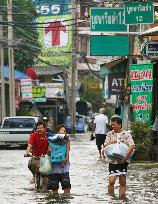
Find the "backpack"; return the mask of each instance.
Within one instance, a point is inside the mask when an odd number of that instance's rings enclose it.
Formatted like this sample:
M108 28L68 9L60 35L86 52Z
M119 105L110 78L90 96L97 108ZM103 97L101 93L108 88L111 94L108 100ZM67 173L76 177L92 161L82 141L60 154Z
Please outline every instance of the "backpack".
M50 158L51 162L59 162L59 163L65 160L66 156L66 144L64 144L60 145L50 140L48 140L49 145L52 150L50 152Z

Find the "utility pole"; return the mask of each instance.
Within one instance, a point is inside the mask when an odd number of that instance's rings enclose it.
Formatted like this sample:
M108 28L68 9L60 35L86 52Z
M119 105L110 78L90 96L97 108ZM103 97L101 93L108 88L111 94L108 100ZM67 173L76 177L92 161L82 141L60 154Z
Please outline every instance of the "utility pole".
M129 98L128 87L130 79L130 64L133 64L133 59L134 43L134 34L129 34L130 49L129 52L128 61L126 73L127 82L126 86L127 84L126 90L127 98ZM128 101L124 103L123 119L122 123L123 129L127 130L128 128L128 122L130 119L130 110L129 101ZM135 25L129 25L129 30L130 32L134 32L136 28Z
M71 107L71 121L72 129L72 133L75 133L75 129L76 115L76 87L75 89L76 72L77 68L76 53L77 45L76 47L77 37L77 32L76 15L76 9L77 3L76 5L76 0L73 0L72 3L72 15L73 23L72 21L73 26L71 27L73 27L72 31L73 29L73 33L72 37L73 35L72 44L72 68L71 89L72 100Z
M15 85L14 68L14 57L13 40L13 23L12 6L12 0L7 0L7 4L8 18L8 51L9 67L10 71L9 72L9 86L10 102L10 116L15 116L16 114L16 110L15 106L16 108L15 99Z
M3 119L6 115L5 97L5 88L4 73L4 56L3 41L3 25L4 24L0 23L0 58L1 74L1 120L3 120ZM3 16L1 14L0 16L0 22L4 21L3 20Z

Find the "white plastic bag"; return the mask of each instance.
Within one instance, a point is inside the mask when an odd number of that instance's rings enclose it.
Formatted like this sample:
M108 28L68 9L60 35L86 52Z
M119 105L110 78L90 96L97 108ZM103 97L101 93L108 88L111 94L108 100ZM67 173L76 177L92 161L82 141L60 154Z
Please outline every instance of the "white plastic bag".
M44 155L46 156L40 157L40 165L39 172L43 175L47 175L45 176L52 174L52 164L48 155Z
M108 145L105 149L105 153L109 159L110 158L112 160L120 160L125 159L127 154L128 148L129 148L127 144L121 142L119 143L120 142L117 143Z

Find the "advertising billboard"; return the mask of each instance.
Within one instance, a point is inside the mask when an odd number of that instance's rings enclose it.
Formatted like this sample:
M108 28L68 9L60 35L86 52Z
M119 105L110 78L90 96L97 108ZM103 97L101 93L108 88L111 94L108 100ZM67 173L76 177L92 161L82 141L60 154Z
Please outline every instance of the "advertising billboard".
M46 64L57 65L68 65L72 60L72 18L70 6L71 0L50 0L46 1L38 0L34 0L33 2L36 7L36 8L38 15L37 21L38 25L37 31L39 35L39 43L41 47L41 51L38 57L39 59L37 66L41 67L45 67L50 66Z

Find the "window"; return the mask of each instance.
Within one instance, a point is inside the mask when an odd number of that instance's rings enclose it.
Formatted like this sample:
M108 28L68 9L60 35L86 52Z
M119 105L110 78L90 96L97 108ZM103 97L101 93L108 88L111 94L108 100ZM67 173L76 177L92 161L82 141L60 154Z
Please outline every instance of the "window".
M5 119L3 126L3 128L33 128L36 124L35 120L32 118L7 118L9 119Z

